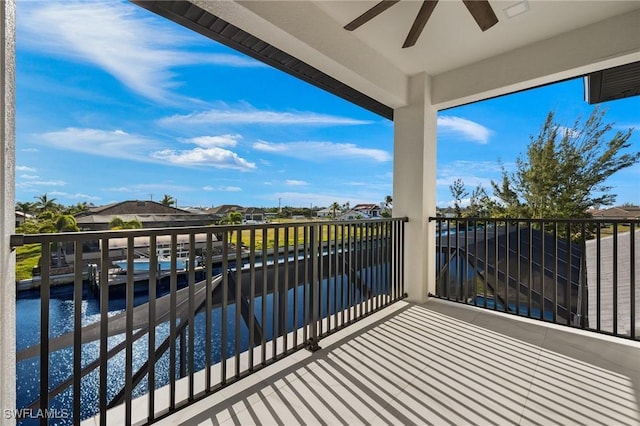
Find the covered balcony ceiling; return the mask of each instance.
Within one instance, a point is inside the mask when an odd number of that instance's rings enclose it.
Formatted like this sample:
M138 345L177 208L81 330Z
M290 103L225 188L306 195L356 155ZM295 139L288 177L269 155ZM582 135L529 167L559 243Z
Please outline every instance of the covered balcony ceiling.
M190 2L161 2L135 1L141 5L213 38L220 32L220 23L214 24L202 14L208 13L253 36L249 40L236 33L229 38L231 46L235 42L261 56L266 43L292 57L291 65L300 68L300 61L323 74L312 78L320 82L328 76L391 109L408 104L408 77L424 72L432 77L432 104L438 108L450 107L634 62L640 61L640 3L633 1L489 1L499 22L485 31L481 30L462 0L442 0L438 2L413 47L402 48L423 1L401 0L351 32L343 27L377 4L373 1L196 1Z

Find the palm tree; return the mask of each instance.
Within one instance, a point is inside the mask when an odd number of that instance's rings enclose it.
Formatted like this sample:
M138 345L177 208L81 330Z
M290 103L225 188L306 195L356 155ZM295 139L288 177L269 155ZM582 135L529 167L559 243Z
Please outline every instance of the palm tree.
M108 226L110 230L117 230L122 229L122 228L124 225L124 221L119 217L115 217L109 222Z
M39 196L35 197L38 201L36 203L36 207L40 213L48 211L57 211L59 206L55 203L56 199L54 198L49 199L46 193Z
M87 211L89 208L89 206L87 202L79 202L75 204L77 205L70 206L65 209L65 213L67 214L74 215L81 212Z
M16 211L21 212L25 214L31 214L31 215L36 213L36 203L32 202L17 202L15 208Z
M329 207L329 208L332 212L332 218L335 219L336 217L336 211L339 210L340 210L340 206L338 202L333 202Z
M174 204L177 204L176 201L171 195L165 194L162 200L161 199L161 204L165 205L166 206L170 206Z
M243 221L243 216L241 212L236 211L228 212L227 217L226 217L219 222L222 224L241 224Z

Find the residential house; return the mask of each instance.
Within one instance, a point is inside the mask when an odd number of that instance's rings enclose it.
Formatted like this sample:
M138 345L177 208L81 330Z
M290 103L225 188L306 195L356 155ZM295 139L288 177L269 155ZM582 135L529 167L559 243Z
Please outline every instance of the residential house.
M352 209L353 211L358 212L364 216L370 218L374 218L381 217L382 209L380 205L374 204L356 204Z
M78 213L75 217L79 227L83 230L109 230L109 224L114 218L119 218L126 222L136 220L140 221L144 228L173 227L182 226L204 226L212 224L216 219L211 215L191 212L162 204L154 201L128 200L107 205L90 208L86 211Z
M17 227L21 225L26 221L34 217L33 216L33 215L26 213L18 211L15 211L15 226Z
M640 207L636 206L619 206L601 210L595 210L591 211L592 217L596 219L624 219L628 220L640 218Z
M337 219L340 220L351 220L368 219L372 219L373 217L366 213L360 210L356 210L355 208L339 213L338 214Z

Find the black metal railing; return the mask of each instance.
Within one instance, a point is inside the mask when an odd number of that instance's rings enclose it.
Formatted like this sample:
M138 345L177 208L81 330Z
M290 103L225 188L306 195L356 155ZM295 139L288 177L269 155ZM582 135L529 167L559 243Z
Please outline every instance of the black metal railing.
M640 220L448 218L430 218L436 225L436 297L532 318L633 339L640 339L640 281L637 270L640 259Z
M13 246L35 244L41 249L41 260L33 279L19 282L17 375L18 413L32 413L39 409L66 415L55 424L80 424L81 420L98 415L100 424L145 422L150 423L216 391L300 349L318 350L320 339L404 297L403 270L404 219L369 220L153 229L11 236ZM39 424L48 424L48 419L41 416Z

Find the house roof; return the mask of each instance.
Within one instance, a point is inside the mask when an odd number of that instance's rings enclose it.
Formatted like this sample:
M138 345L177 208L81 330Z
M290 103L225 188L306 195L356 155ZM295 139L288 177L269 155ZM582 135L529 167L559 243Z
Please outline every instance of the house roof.
M126 215L149 214L190 214L187 211L169 206L164 205L154 201L129 200L111 204L89 208L87 211L81 212L76 215L77 218L94 215Z
M380 210L380 206L376 204L357 204L357 205L352 208L352 209L357 211L366 210Z
M631 219L640 217L640 207L630 206L626 206L622 207L613 207L608 209L593 211L591 215L595 218L623 219Z
M225 205L220 205L207 210L207 213L219 215L225 215L229 213L229 212L238 211L242 212L245 208L239 205L233 205L223 204Z

